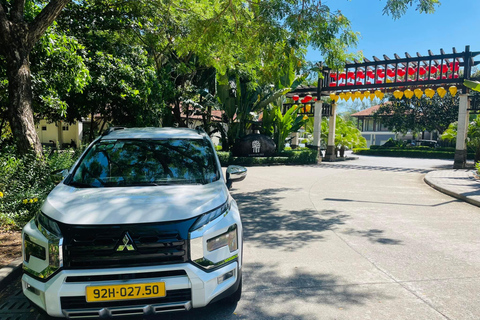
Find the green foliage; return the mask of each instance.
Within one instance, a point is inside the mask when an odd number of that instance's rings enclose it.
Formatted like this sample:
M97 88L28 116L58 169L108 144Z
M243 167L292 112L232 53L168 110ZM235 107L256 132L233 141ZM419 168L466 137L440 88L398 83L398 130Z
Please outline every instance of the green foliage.
M395 157L423 158L438 159L453 159L455 152L453 151L441 151L434 149L396 149L398 148L390 149L375 149L361 148L352 149L355 154L364 155ZM468 156L469 159L473 159L474 155L473 153L469 153Z
M475 152L475 162L480 161L480 115L477 115L469 124L467 132L467 146ZM454 122L449 125L447 130L441 135L441 138L445 140L452 141L456 139L457 135L458 123Z
M336 119L335 142L337 148L342 148L344 149L349 148L366 147L367 143L365 138L361 135L361 131L357 128L353 122L349 121L345 121L341 116L337 116Z
M3 195L0 198L0 224L8 224L20 228L34 216L40 208L43 201L55 185L50 174L53 170L63 169L71 167L79 155L80 151L67 151L59 153L53 153L48 157L42 159L31 153L21 156L17 156L13 148L4 148L0 153L0 191Z
M480 175L480 161L478 162L476 162L475 167L477 171L477 175Z
M296 151L286 151L279 153L273 157L232 157L229 152L217 152L220 161L222 166L226 166L234 164L247 166L254 165L265 165L278 164L291 165L314 164L318 163L318 151L314 150L306 149Z

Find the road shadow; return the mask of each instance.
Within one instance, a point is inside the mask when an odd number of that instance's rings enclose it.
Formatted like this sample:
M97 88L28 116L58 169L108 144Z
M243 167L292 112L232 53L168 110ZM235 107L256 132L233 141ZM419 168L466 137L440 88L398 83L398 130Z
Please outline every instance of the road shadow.
M409 168L397 167L375 166L354 165L338 164L327 164L323 163L315 166L316 167L332 169L344 169L355 170L378 171L390 172L407 173L416 173L425 174L431 171L434 171L434 169L429 169Z
M324 239L322 232L335 229L336 226L343 225L349 216L337 210L326 210L318 211L313 208L308 208L296 210L287 210L281 207L281 202L285 198L284 194L297 191L299 189L287 188L272 188L254 192L233 192L233 196L239 205L240 210L244 227L244 240L250 244L259 247L273 247L283 251L293 251L301 247L310 242L320 241Z
M384 235L384 231L383 230L375 229L365 230L361 231L352 229L349 229L342 232L343 234L350 235L358 236L366 238L372 243L376 243L386 245L401 245L403 241L399 240L385 237Z

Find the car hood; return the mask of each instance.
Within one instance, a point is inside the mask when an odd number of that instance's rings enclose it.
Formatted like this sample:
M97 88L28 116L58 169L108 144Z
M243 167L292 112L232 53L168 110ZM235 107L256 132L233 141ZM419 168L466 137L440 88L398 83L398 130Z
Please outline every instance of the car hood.
M228 198L228 191L224 182L220 180L206 185L181 185L101 188L76 188L61 183L50 193L42 207L42 211L51 218L65 224L84 225L148 223L182 220L192 218L222 205Z

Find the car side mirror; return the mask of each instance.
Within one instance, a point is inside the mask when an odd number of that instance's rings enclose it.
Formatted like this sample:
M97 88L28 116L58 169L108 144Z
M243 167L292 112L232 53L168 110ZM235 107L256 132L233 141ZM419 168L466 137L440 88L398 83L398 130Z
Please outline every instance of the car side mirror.
M60 169L52 171L50 175L51 175L53 181L57 184L59 183L69 175L69 170L67 169Z
M245 167L236 165L231 165L227 167L226 174L226 184L229 190L232 186L233 181L234 182L238 182L244 180L247 174L247 170Z

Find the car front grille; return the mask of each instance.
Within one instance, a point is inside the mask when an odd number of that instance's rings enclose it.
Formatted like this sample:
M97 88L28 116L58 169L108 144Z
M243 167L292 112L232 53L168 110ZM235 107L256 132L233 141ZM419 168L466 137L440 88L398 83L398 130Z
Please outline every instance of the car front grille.
M188 230L196 219L191 219L182 221L154 224L88 226L79 226L65 225L61 227L64 238L64 268L69 269L81 269L127 267L158 265L181 263L188 261Z

